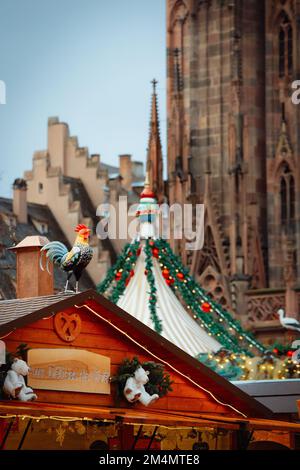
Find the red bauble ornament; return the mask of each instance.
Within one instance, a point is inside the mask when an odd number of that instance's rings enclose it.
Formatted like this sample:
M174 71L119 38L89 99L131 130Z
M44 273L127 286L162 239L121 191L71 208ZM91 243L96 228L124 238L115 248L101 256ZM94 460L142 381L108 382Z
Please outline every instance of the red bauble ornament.
M162 272L163 277L167 279L169 277L170 273L168 269L163 269Z
M286 352L288 353L286 354L288 357L292 357L294 352L295 351L290 350Z
M150 240L149 242L149 246L154 246L155 245L153 240Z
M276 348L274 348L272 352L275 354L278 354L279 352L280 351Z
M139 247L137 251L137 256L139 256L141 252L141 247Z
M144 273L147 277L148 271L149 270L146 270L145 269Z
M208 313L211 311L211 306L208 302L204 302L201 306L201 308L203 312Z
M130 277L133 277L134 275L134 270L132 270L134 269L130 270Z
M122 276L122 273L118 271L115 276L116 281L117 280L120 280Z
M166 279L166 282L169 286L173 284L174 283L174 279Z
M154 247L152 251L153 257L158 258L159 252L158 248Z
M177 278L181 280L185 279L184 278L184 274L180 272L177 273Z
M128 277L125 281L125 286L127 286L128 285L130 281L130 277Z

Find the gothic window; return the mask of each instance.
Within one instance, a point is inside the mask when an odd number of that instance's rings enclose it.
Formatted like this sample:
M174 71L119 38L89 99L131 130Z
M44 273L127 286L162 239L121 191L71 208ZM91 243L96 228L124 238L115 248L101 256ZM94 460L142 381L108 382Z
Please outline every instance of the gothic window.
M295 185L294 178L288 165L286 163L283 167L280 179L280 199L281 219L281 223L284 228L291 228L293 224L295 216Z
M212 231L210 226L207 226L205 230L205 240L203 248L201 251L198 267L198 274L201 275L205 270L207 266L212 266L216 272L221 272L220 268L218 256L216 247Z
M293 64L293 32L290 20L285 12L282 12L280 16L279 25L278 41L279 55L279 77L282 78L292 74Z

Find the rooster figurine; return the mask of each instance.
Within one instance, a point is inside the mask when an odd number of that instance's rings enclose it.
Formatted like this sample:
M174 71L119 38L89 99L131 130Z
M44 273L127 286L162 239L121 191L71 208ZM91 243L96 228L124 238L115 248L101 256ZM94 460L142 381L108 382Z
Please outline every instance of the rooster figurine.
M67 247L62 243L58 241L49 242L41 248L41 253L40 266L43 271L42 258L43 253L46 253L47 261L46 268L49 273L48 264L51 261L62 269L68 273L65 288L65 292L67 292L70 279L73 274L76 280L76 286L75 290L78 294L78 283L83 271L92 259L93 251L89 244L90 230L85 224L78 224L75 230L78 233L72 249L68 251Z

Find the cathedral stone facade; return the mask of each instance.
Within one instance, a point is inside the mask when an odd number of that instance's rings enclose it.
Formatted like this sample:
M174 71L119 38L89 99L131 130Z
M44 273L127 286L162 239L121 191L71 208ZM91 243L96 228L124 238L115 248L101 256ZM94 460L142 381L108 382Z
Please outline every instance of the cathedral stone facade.
M292 82L300 77L300 58L296 46L299 42L300 26L300 2L295 0L167 0L167 49L168 163L169 197L170 203L205 203L205 242L203 250L191 252L184 250L184 241L173 240L173 246L189 265L195 276L213 297L238 314L243 323L266 337L280 331L276 310L285 306L287 316L298 316L300 277L300 206L299 202L300 180L300 147L299 106L292 103Z

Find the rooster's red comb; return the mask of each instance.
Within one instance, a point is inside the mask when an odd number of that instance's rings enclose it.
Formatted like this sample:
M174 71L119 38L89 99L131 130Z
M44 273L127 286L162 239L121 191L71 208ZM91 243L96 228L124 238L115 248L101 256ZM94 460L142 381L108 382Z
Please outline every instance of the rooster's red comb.
M78 232L83 229L88 230L90 229L84 224L78 224L75 229L75 232Z

